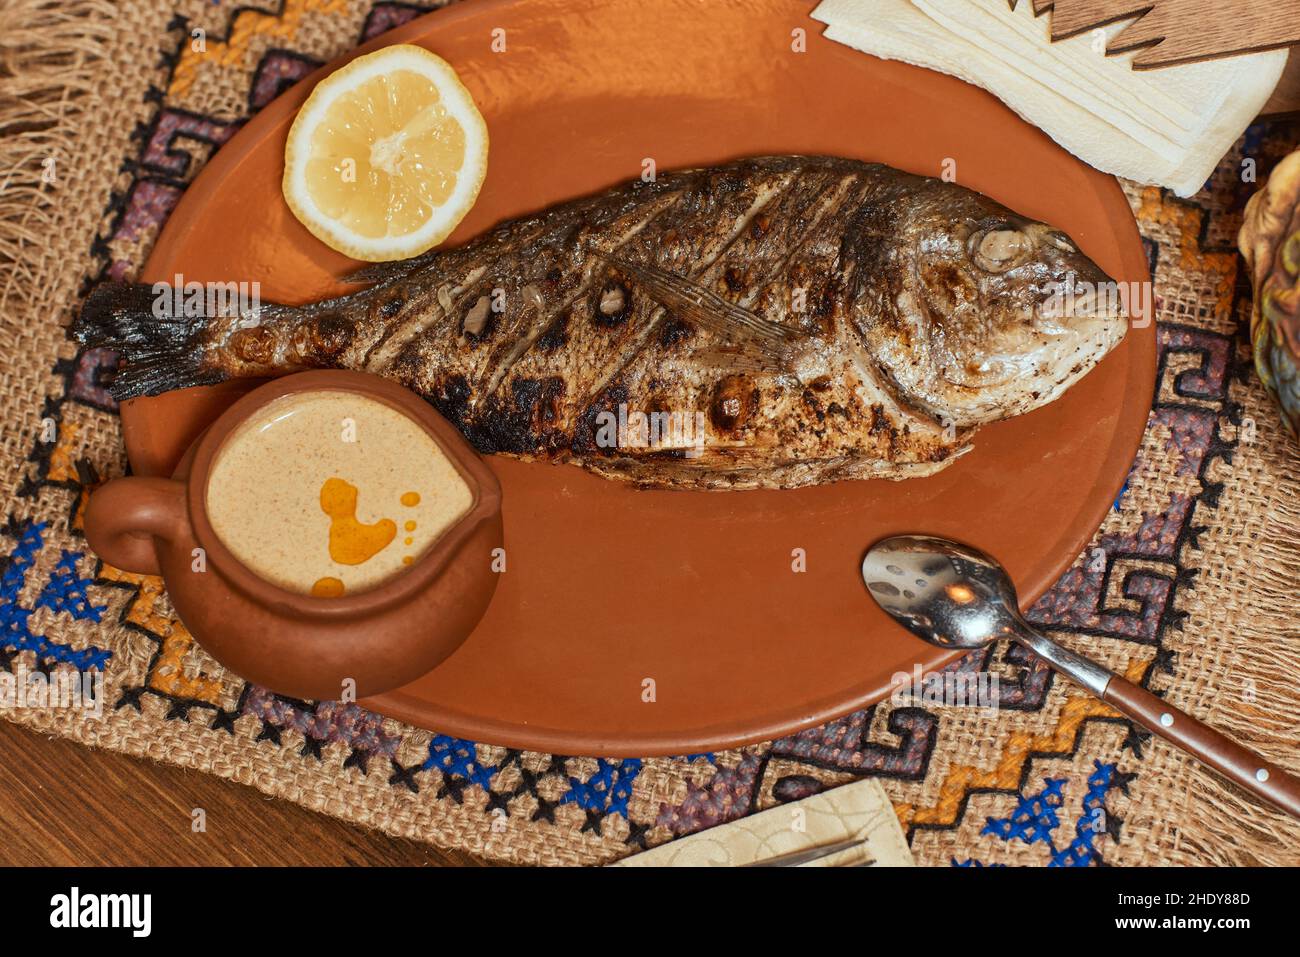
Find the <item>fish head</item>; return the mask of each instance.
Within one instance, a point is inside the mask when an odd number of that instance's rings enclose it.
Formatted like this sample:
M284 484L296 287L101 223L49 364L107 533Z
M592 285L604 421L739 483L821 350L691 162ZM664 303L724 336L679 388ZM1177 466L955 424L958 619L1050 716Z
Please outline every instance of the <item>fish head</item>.
M1098 363L1122 339L1128 326L1120 287L1080 250L1071 237L1047 224L1023 218L982 195L952 184L935 183L908 204L891 253L894 281L892 302L882 303L885 318L867 338L874 357L910 399L946 423L967 427L1028 412L1053 400Z

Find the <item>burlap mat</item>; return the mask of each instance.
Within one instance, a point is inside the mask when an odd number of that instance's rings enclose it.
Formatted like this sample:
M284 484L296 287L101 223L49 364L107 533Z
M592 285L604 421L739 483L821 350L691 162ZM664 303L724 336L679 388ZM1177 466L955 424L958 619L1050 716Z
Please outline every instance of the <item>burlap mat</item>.
M105 668L108 694L100 721L66 709L8 711L10 719L87 743L202 769L365 825L494 858L524 862L599 862L862 775L881 775L920 864L1300 863L1300 825L1261 807L1018 654L1001 647L965 666L1000 672L1002 708L995 717L969 709L885 704L781 741L711 756L612 762L520 752L429 734L352 708L282 699L226 673L200 651L174 617L158 582L103 568L87 550L78 522L88 489L125 469L117 421L101 385L103 356L77 356L64 331L90 279L134 274L185 185L249 115L315 65L418 13L415 5L344 0L262 0L266 13L206 1L7 0L0 35L0 330L4 525L0 533L0 668ZM1300 637L1292 587L1300 566L1300 492L1294 447L1248 370L1240 332L1248 303L1232 241L1250 184L1241 182L1242 155L1258 160L1260 176L1300 138L1298 126L1280 121L1253 129L1200 197L1184 203L1153 189L1130 189L1157 280L1161 371L1146 439L1127 488L1091 549L1036 608L1033 617L1056 633L1296 770L1300 699L1292 678L1300 664ZM196 29L204 30L205 52L190 49Z

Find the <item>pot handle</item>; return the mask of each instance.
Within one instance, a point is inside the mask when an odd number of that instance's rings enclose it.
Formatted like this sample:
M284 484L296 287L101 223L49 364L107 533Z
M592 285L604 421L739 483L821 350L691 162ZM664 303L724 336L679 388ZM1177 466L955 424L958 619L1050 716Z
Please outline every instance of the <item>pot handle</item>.
M161 575L155 540L175 541L187 527L185 494L187 485L174 479L132 476L113 480L93 492L88 503L84 522L86 538L91 548L106 562L125 571L150 575Z

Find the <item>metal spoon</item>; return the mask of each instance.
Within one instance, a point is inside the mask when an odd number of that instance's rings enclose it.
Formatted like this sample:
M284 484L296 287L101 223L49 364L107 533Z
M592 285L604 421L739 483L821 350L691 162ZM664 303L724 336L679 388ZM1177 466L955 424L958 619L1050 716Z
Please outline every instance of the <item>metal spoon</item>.
M1240 786L1300 819L1300 779L1124 678L1058 644L1033 629L1020 614L1015 588L1005 570L994 559L971 547L940 538L916 535L892 537L877 543L868 552L862 564L863 579L872 596L882 608L921 639L944 648L978 648L1000 638L1011 638L1044 659L1049 665L1137 723L1189 753Z

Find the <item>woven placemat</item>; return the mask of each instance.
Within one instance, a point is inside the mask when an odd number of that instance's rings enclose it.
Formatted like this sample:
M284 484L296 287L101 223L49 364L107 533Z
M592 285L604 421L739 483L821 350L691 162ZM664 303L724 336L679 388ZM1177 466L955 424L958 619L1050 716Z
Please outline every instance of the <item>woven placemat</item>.
M84 742L211 772L352 821L497 860L594 864L863 776L880 776L920 864L1300 864L1300 826L1254 802L1009 647L998 646L957 666L999 673L998 713L913 702L878 705L813 730L742 750L678 758L613 761L521 752L413 729L354 707L285 699L227 673L199 649L174 615L158 581L103 566L87 549L79 522L89 490L125 469L117 417L102 384L113 357L96 352L78 355L65 330L92 280L134 275L187 183L252 113L312 68L429 7L357 0L264 0L265 12L221 1L9 0L0 37L0 337L4 524L0 534L0 668L15 672L100 669L106 681L103 715L47 707L8 710L10 720ZM1156 279L1160 373L1147 434L1125 490L1090 549L1032 611L1037 623L1295 770L1300 701L1293 682L1300 656L1293 586L1300 568L1300 483L1295 449L1247 366L1242 329L1250 302L1233 245L1253 166L1261 182L1275 160L1300 140L1300 123L1282 120L1253 127L1202 193L1189 203L1152 188L1128 187Z

